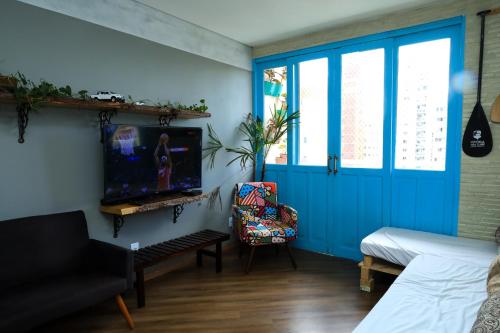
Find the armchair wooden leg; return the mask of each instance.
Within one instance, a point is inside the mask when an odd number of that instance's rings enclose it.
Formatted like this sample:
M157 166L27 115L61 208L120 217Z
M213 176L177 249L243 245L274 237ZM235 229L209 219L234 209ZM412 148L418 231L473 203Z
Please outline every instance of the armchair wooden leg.
M251 246L250 256L249 257L246 268L245 273L248 274L251 268L253 261L254 255L256 248L255 246Z
M241 259L243 255L245 247L245 244L244 243L240 241L239 244L239 251L238 255L239 259Z
M125 318L130 329L133 329L135 325L134 326L134 322L127 308L126 304L125 304L121 295L116 295L115 298L117 304L122 314Z
M297 265L293 256L290 248L288 242L284 244L286 245L285 246L289 255L292 265L296 271L297 268Z

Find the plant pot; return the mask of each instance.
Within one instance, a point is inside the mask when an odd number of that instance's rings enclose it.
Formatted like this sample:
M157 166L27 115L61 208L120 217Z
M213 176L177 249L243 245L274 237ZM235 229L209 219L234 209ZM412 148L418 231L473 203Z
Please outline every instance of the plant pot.
M264 81L264 94L270 96L276 97L280 96L283 88L283 85L279 83L274 82Z

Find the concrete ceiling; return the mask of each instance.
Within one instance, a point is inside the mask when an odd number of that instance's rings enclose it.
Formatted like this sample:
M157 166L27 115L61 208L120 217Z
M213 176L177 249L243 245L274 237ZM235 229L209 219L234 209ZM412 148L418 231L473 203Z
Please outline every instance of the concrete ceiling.
M391 13L399 10L416 8L438 0L270 0L135 0L144 4L172 15L250 46L258 46L328 28Z

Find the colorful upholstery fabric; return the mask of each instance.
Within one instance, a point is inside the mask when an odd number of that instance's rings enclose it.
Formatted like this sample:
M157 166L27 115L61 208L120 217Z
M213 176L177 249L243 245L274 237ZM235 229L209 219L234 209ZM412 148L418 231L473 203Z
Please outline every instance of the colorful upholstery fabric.
M233 208L233 214L236 224L236 229L241 241L253 246L283 243L296 239L297 235L297 212L289 206L277 204L277 188L275 183L267 182L258 182L254 183L244 183L238 184L236 189L235 204Z

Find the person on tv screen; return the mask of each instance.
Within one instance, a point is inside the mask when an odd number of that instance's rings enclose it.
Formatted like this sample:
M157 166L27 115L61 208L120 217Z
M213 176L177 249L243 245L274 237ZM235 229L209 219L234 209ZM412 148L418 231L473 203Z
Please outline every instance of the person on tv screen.
M156 147L154 154L155 161L158 171L157 192L166 191L170 189L170 179L173 165L169 149L167 145L169 140L169 137L165 132L160 135L159 141Z

